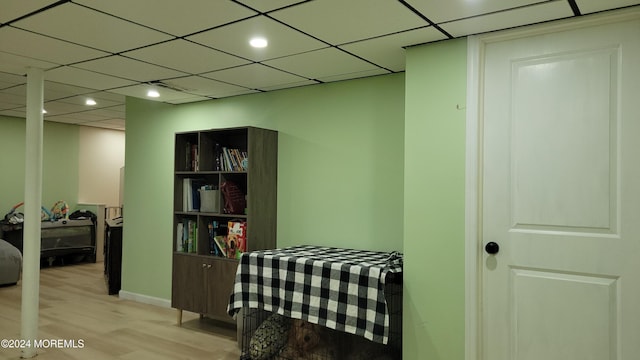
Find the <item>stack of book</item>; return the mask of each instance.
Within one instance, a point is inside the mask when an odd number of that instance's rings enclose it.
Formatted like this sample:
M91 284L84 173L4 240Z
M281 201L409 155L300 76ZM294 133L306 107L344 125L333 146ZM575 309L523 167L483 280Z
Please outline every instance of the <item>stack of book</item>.
M190 142L186 142L185 159L186 169L184 170L191 171L199 171L199 149L197 144L191 144Z
M193 253L197 253L197 221L189 219L183 219L183 221L178 223L176 230L176 251L181 252Z
M212 255L234 259L239 259L242 253L246 252L247 247L246 228L246 222L242 221L229 221L226 223L213 220L208 224L209 234L209 240L210 254Z
M222 171L247 171L248 163L248 155L246 151L241 151L238 149L222 147L221 153L216 156L218 156Z

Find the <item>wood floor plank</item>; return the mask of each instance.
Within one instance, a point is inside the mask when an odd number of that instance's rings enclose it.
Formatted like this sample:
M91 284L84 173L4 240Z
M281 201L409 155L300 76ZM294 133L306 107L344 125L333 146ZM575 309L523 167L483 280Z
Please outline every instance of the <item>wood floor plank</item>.
M104 280L102 263L89 263L43 268L40 273L40 307L38 336L39 340L67 340L67 346L71 340L77 345L81 339L84 343L82 348L50 348L38 349L37 359L44 360L94 359L98 360L191 359L195 360L204 359L237 360L241 356L235 337L235 330L207 319L200 319L198 315L185 312L182 328L176 325L175 310L120 299L116 296L108 296ZM0 287L0 339L19 339L21 322L21 284L13 286ZM6 349L0 349L0 360L20 360L21 349Z

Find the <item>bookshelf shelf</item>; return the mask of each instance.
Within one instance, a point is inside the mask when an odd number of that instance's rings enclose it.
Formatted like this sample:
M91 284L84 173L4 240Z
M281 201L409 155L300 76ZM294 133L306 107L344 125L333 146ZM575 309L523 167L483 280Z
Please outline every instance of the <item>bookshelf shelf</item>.
M232 289L240 251L245 243L245 251L274 248L276 244L277 184L277 149L278 135L275 131L253 127L240 127L175 133L173 237L172 306L178 310L178 323L180 324L182 311L186 310L226 322L235 323L226 313L226 307ZM231 199L235 199L233 213L229 213L221 188L228 188L230 183L234 184ZM227 257L221 247L230 247ZM229 226L232 226L231 236L227 236Z

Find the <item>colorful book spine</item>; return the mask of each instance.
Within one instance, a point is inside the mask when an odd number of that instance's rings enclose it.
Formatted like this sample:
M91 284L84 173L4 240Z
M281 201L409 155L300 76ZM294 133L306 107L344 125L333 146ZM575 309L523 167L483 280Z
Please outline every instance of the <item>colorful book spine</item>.
M230 258L238 259L241 257L242 253L246 252L247 248L246 225L246 222L242 221L228 221L228 234L226 239L227 247L227 257Z
M182 222L181 222L177 224L176 235L176 251L181 252L185 251L184 250L183 239L183 235L184 231Z

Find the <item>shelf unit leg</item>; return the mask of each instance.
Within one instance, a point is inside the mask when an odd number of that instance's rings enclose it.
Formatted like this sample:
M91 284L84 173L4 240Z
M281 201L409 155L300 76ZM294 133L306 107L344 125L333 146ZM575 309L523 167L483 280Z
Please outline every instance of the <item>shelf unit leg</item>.
M182 325L182 313L183 313L182 309L177 309L177 325L180 326Z

